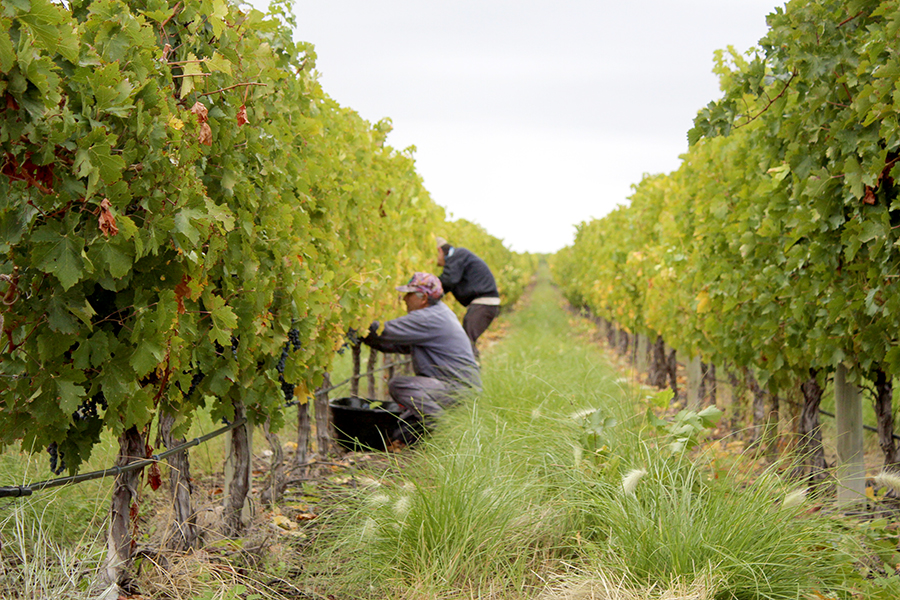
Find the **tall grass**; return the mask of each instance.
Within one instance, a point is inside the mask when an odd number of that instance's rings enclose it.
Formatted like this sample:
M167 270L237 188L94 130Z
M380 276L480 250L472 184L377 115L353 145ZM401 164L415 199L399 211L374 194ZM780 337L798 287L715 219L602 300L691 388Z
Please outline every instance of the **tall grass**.
M108 505L108 487L98 482L87 482L79 486L49 489L35 495L16 499L0 499L0 598L82 598L102 561L105 551L104 520ZM0 455L0 479L9 484L30 482L39 478L36 458L11 452Z
M861 549L842 537L834 521L809 512L812 507L797 496L795 503L785 501L790 493L772 470L747 486L739 485L735 477L716 479L685 457L659 455L648 445L644 458L644 474L629 493L622 485L590 485L589 480L580 480L579 512L587 517L584 521L585 555L604 570L626 575L637 584L666 588L678 580L713 579L716 598L756 599L801 598L815 590L845 590L848 577L852 578L853 555L848 551Z
M749 599L810 597L815 593L845 593L853 579L853 557L840 548L848 542L830 518L784 503L786 488L773 471L751 483L729 476L716 479L699 462L673 453L645 426L640 398L648 391L616 376L587 338L589 325L564 311L557 293L545 283L537 287L529 305L511 316L510 336L484 356L484 393L449 412L400 477L384 477L379 487L360 494L335 550L346 591L355 596L413 598L522 598L559 593L561 597L594 597L596 581L615 582L623 597L672 597L673 590L702 590L704 597ZM560 588L560 576L571 580Z

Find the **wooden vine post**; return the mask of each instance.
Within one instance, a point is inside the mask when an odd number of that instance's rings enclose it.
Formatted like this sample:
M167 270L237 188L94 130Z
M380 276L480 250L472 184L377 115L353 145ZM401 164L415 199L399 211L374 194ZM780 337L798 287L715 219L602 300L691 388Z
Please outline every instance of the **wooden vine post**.
M367 361L367 367L366 371L367 375L367 398L372 399L377 399L376 380L376 375L374 371L377 367L378 352L374 348L370 348Z
M809 378L801 384L801 389L804 399L798 426L798 452L803 461L803 466L798 469L798 476L806 477L813 482L818 482L825 478L825 473L827 466L824 453L819 416L819 407L821 402L823 391L817 379L818 374L816 370L811 369Z
M107 540L107 555L103 572L104 582L124 592L130 592L131 579L128 572L132 556L131 514L134 506L138 499L138 489L142 470L134 470L116 475L110 511L110 519ZM119 452L115 463L116 467L123 467L145 456L145 446L142 436L136 427L132 426L119 435Z
M874 371L875 401L874 406L877 419L877 427L880 446L884 455L884 467L896 470L897 465L900 458L893 436L894 431L892 402L893 392L893 381L884 370L879 368Z
M838 458L837 473L838 477L837 502L842 505L857 502L865 498L865 471L863 441L863 427L861 395L857 385L848 381L848 369L841 363L837 368L834 378L837 437L837 454Z
M251 509L249 498L252 464L251 458L252 440L252 428L247 422L226 433L225 440L227 455L224 468L225 473L224 494L225 498L224 517L224 524L226 535L233 536L240 532L251 520ZM238 420L246 417L246 411L242 401L234 400L234 419Z
M635 347L636 351L635 362L635 368L638 373L642 373L646 372L648 368L649 348L649 341L647 336L643 334L637 334Z
M678 354L676 348L670 348L667 355L666 362L667 375L668 377L670 387L673 393L673 399L677 401L679 393L677 377L677 373L678 361L677 363Z
M195 514L192 506L191 497L192 490L189 458L187 450L183 450L168 457L170 494L173 508L173 521L170 534L166 543L169 548L179 551L185 551L191 548L196 544L198 533ZM171 429L175 422L175 415L169 411L161 413L159 427L161 440L168 449L185 443L184 436L178 439L172 438Z
M353 345L351 350L352 360L352 370L353 368L350 384L350 397L359 397L359 385L361 365L361 345Z
M701 358L699 354L695 354L688 362L687 367L687 401L686 405L689 410L699 410L702 402L700 395L701 383L703 375Z
M297 430L297 448L294 463L294 467L300 467L306 464L307 460L311 429L309 409L309 398L304 398L298 405Z
M652 386L661 389L666 388L667 372L667 361L665 351L665 344L662 336L657 335L651 349L650 364L648 368L648 383Z
M389 382L393 377L395 372L394 359L386 354L382 354L382 366L386 369L381 380L382 384L379 397L385 400L389 400Z
M269 417L264 424L263 431L272 453L270 464L269 477L265 487L260 493L260 500L262 504L267 505L275 504L281 501L286 484L284 473L284 452L278 435L271 431L271 420Z
M716 368L714 363L701 363L701 371L702 375L700 389L701 402L706 402L707 397L709 400L707 404L710 406L717 406L717 392L718 390Z
M315 398L314 414L315 412L317 452L320 456L326 456L331 453L333 445L332 425L329 404L328 388L331 386L330 375L326 373L323 380L322 386L316 391Z

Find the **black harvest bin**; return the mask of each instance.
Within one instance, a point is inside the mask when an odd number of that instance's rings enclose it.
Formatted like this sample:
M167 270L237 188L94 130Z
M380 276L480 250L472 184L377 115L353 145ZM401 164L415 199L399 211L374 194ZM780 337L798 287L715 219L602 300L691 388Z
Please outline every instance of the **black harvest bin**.
M392 442L392 434L400 425L399 416L402 411L401 407L393 402L383 402L355 397L345 397L331 400L329 404L337 441L341 446L349 450L383 450ZM375 408L370 407L371 402L375 404Z

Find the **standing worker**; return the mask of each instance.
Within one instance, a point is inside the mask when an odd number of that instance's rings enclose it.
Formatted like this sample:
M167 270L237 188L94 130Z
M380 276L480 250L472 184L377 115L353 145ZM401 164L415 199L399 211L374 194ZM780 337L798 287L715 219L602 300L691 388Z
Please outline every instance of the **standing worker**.
M478 358L477 340L499 313L500 307L500 299L494 276L485 262L472 252L464 248L451 246L446 239L437 236L438 254L438 265L444 267L440 279L444 292L450 292L460 304L467 308L463 321L463 328L470 340L474 354Z
M380 352L411 354L415 376L395 376L389 380L389 394L405 411L400 415L401 427L390 437L410 443L431 426L433 421L449 406L455 403L460 397L481 389L479 368L468 339L453 311L440 301L443 293L439 279L434 274L417 272L406 285L397 287L407 308L407 314L386 322L382 332L378 333L379 325L377 321L371 325L368 334L360 341Z

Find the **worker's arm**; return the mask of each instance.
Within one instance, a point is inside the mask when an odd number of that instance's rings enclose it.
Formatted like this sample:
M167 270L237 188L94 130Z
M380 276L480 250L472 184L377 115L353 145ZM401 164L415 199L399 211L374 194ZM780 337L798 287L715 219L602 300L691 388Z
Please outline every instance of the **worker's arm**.
M408 347L428 343L440 335L434 313L439 308L435 306L415 311L385 323L383 331L379 334L377 322L370 326L369 333L362 341L374 348L384 352L395 352L408 353L412 350ZM390 350L384 350L380 348L390 348Z
M387 353L395 353L408 354L412 351L410 345L387 339L382 335L377 334L379 323L376 321L370 326L368 334L359 341L380 352Z

